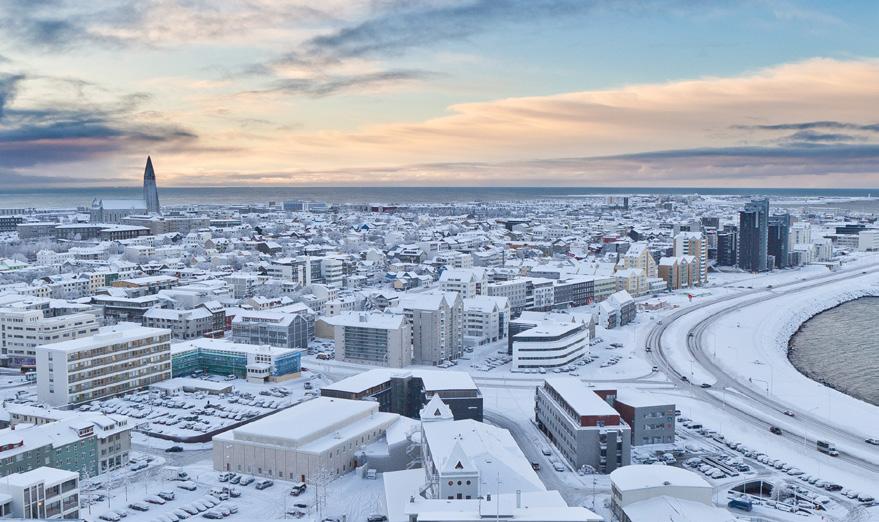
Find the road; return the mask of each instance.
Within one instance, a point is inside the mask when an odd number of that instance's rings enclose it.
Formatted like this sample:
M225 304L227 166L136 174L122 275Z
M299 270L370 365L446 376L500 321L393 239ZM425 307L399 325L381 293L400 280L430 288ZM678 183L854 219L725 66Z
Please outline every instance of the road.
M701 367L715 378L719 389L730 389L747 398L759 414L747 409L738 409L733 402L725 401L706 390L692 384L687 387L697 398L726 409L727 413L766 431L775 420L784 426L794 422L803 426L799 433L786 432L781 436L801 445L804 438L803 433L810 435L812 444L817 439L844 440L858 446L864 445L862 437L846 431L837 425L831 425L820 418L798 409L794 406L780 404L770 396L762 394L726 374L702 348L705 332L717 321L748 306L780 297L799 293L835 283L842 278L855 278L879 273L879 267L875 267L840 270L805 282L798 281L723 297L678 311L653 328L646 338L645 346L651 348L654 361L679 383L682 373L668 360L663 344L663 335L670 325L691 313L727 302L731 303L697 323L687 334L687 349L690 355ZM838 459L873 473L879 472L877 463L842 453ZM786 410L792 410L797 416L792 418L782 414ZM751 299L741 300L748 295L754 295Z

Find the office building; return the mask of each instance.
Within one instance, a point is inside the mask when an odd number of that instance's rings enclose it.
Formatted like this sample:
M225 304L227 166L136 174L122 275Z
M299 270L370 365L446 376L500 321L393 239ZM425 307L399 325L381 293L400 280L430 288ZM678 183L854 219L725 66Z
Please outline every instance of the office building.
M511 336L512 344L512 371L519 371L543 368L549 369L567 366L587 354L590 337L589 325L585 321L572 318L565 320L548 318L537 321L535 326Z
M631 427L632 445L635 446L653 444L670 444L675 442L675 404L657 401L654 396L646 395L635 390L598 390L594 392L601 397L620 413L621 417Z
M221 339L203 338L185 342L171 344L172 377L185 377L198 372L221 376L233 375L251 382L278 382L298 377L301 372L301 357L304 350L272 347L268 345L257 345L236 343Z
M87 337L39 346L36 351L37 377L38 400L53 406L74 405L93 400L127 393L171 377L170 332L164 329L149 328L129 323L121 323L115 326L102 327L97 334Z
M738 267L751 272L763 272L769 270L768 261L768 233L769 203L768 199L750 201L739 214L738 240Z
M537 387L535 398L535 419L540 430L544 432L575 470L587 466L603 474L629 464L631 456L631 429L615 409L578 379L574 377L552 377L546 379L542 386Z

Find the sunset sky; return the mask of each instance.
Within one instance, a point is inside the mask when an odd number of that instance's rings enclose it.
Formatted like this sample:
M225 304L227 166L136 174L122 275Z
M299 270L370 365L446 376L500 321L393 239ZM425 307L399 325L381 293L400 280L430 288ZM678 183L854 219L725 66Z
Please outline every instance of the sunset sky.
M695 0L410 0L319 1L227 0L0 0L0 188L47 186L128 186L139 183L147 153L152 155L160 186L289 185L506 186L879 187L879 1Z

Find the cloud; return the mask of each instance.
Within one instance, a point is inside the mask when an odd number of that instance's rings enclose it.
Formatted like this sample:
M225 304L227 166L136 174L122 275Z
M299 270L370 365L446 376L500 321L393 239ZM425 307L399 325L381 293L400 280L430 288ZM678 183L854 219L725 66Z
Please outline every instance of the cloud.
M449 3L443 2L400 2L364 21L312 39L306 44L312 56L356 57L377 54L397 54L406 49L429 46L441 41L459 40L504 23L517 22L534 23L542 19L577 13L590 9L595 2L584 0L473 0L469 1Z
M147 148L178 147L182 143L195 144L198 138L195 133L171 122L163 121L162 116L141 109L150 96L140 93L133 93L99 101L91 99L86 93L88 83L73 79L20 75L0 75L0 167L22 168L45 164L72 162ZM22 103L18 102L26 85L39 92L56 88L59 83L72 86L78 94L75 99L30 98Z
M24 76L19 74L15 75L9 74L0 74L0 123L2 123L5 107L15 96L19 82L24 79Z
M313 97L323 97L346 92L362 93L387 87L394 87L435 76L435 74L426 71L410 70L390 70L363 74L328 76L313 78L287 78L276 80L266 92L281 92L289 94L301 94Z
M809 122L772 124L770 125L743 125L735 126L735 128L742 129L777 130L804 130L825 129L858 130L874 132L879 132L879 123L865 125L847 122L831 121L811 121Z

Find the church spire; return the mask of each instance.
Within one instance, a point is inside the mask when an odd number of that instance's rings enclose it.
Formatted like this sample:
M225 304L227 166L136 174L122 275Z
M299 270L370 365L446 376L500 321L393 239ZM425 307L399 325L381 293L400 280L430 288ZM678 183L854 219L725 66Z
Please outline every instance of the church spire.
M148 156L144 172L143 181L143 195L147 210L151 214L160 214L160 207L156 182L155 174L150 156Z

